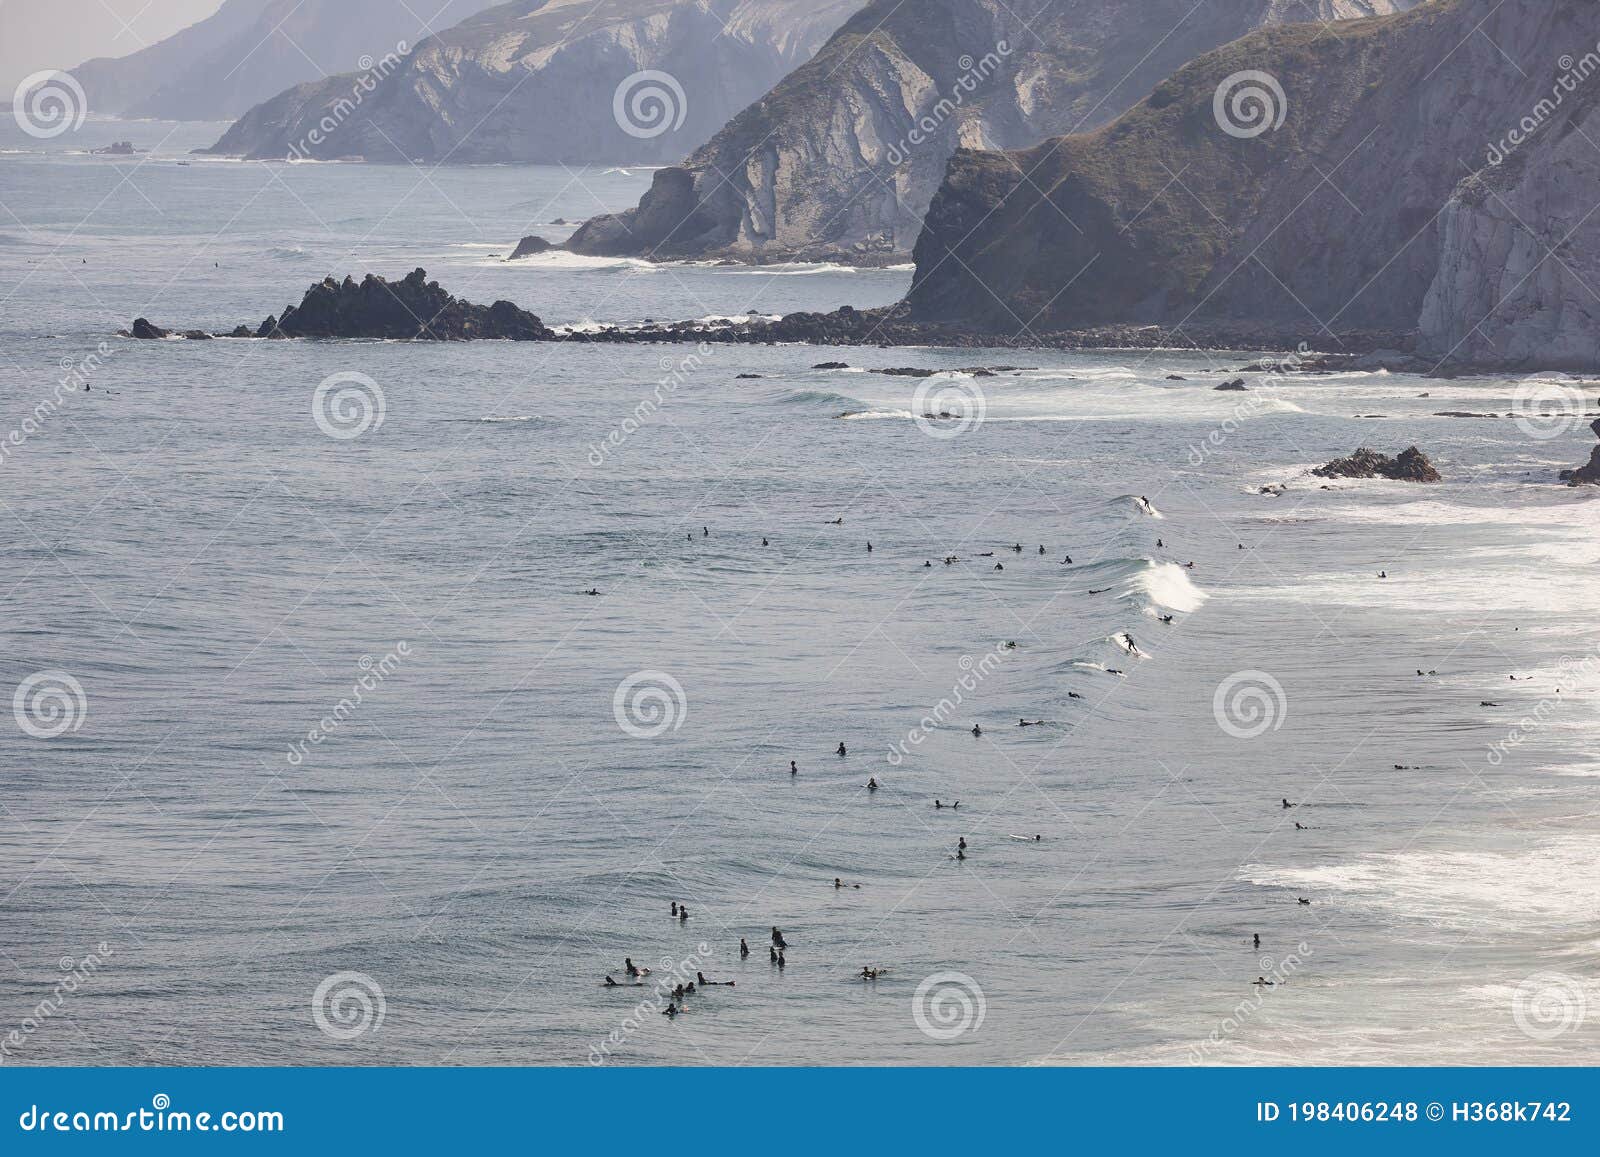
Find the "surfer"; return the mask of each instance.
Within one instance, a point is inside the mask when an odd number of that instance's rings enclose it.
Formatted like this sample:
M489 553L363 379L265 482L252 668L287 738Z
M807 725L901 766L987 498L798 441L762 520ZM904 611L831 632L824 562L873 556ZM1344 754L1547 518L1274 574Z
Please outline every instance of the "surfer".
M970 733L979 738L982 734L981 726L975 723Z
M604 980L604 986L609 987L616 987L621 986L613 978L611 975L607 974Z
M866 544L867 553L872 553L873 549L872 545L869 540Z
M790 762L790 775L797 775L797 768L796 761L792 760Z
M958 850L965 850L967 846L964 836L958 838Z
M769 545L769 542L767 538L763 536L762 540L762 544L764 547Z
M1282 809L1287 809L1298 805L1292 803L1285 798L1281 800Z
M846 756L847 752L845 743L841 741L837 747L836 754L841 757Z
M1070 555L1068 555L1063 558L1061 565L1072 565L1073 561Z
M878 790L879 785L877 783L875 777L869 777L869 781L867 782L866 787L869 792Z
M676 917L678 914L679 907L676 901L672 901L670 910L672 916Z
M678 912L679 923L687 921L689 914L686 906L680 906Z
M1169 624L1173 623L1175 617L1171 614L1165 614L1160 616L1160 620L1162 623Z
M1000 571L1004 570L1003 564L996 563L993 570Z
M749 952L749 948L745 938L741 937L740 940L740 958L744 959L748 958Z
M625 958L625 966L626 974L635 979L641 975L641 971L637 968L630 958Z
M1259 949L1261 945L1261 940L1259 934L1253 934L1253 946L1255 949Z
M786 966L786 962L784 954L781 950L777 958L777 965L780 970L784 969Z
M771 929L771 940L773 945L777 948L785 948L788 946L784 937L780 930L775 925Z

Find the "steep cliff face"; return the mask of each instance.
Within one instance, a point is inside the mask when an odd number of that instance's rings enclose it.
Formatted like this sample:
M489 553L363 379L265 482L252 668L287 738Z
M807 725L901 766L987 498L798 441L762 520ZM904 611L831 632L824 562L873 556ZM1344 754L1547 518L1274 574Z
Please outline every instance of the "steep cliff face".
M91 111L103 114L181 120L218 120L233 117L288 86L354 68L363 55L382 56L403 39L412 44L426 37L431 28L446 27L488 6L493 0L431 0L425 5L407 5L399 0L228 0L211 17L122 59L99 58L80 65L71 72L85 90Z
M675 160L817 49L861 0L520 0L481 13L419 44L397 67L337 76L289 89L248 112L209 151L266 159L295 155L326 159L536 163L649 163Z
M950 155L960 146L994 149L1023 147L1055 134L1092 128L1113 119L1194 56L1270 23L1342 19L1404 10L1414 0L1061 0L874 0L844 25L815 58L734 119L680 167L662 171L636 210L593 220L569 244L581 252L670 256L718 254L748 260L828 259L887 263L906 260Z
M1591 0L1434 0L1408 14L1335 26L1266 30L1193 62L1111 126L1011 154L958 153L932 205L916 249L917 272L909 300L913 316L1014 333L1132 321L1172 327L1248 323L1270 332L1414 331L1421 351L1459 362L1593 364L1593 280L1600 236L1588 219L1597 165L1583 128L1600 98L1599 20ZM1270 76L1282 95L1254 79L1272 113L1254 124L1224 83L1249 69ZM1525 115L1542 117L1542 127L1498 165L1489 158ZM1592 66L1593 76L1562 88L1565 73Z

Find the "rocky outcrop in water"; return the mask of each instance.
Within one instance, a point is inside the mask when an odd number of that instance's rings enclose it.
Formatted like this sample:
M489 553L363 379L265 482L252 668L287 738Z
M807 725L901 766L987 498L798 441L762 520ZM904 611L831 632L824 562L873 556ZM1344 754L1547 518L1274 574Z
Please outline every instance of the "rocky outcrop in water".
M510 260L541 254L551 250L556 247L552 243L537 235L527 235L521 239L510 256Z
M1054 134L1093 128L1120 114L1186 61L1266 24L1343 18L1404 10L1415 0L1066 0L871 0L807 63L734 118L681 165L662 170L636 209L589 221L568 243L576 252L649 256L725 256L744 261L837 260L859 265L906 261L947 161L958 146L991 149L1026 147Z
M1159 325L1181 342L1195 325L1255 324L1266 330L1321 326L1325 342L1354 328L1411 335L1411 348L1435 367L1592 367L1600 350L1595 299L1582 285L1600 278L1600 221L1584 198L1600 178L1600 154L1585 142L1600 135L1600 80L1572 81L1573 71L1600 67L1596 44L1596 8L1590 0L1435 0L1406 14L1316 27L1286 27L1260 32L1194 61L1112 125L1007 155L958 152L928 214L909 300L913 317L1008 333L1137 322ZM1519 147L1507 136L1525 117L1541 126Z
M364 55L376 59L395 50L398 42L416 43L427 36L429 26L442 29L490 5L495 0L430 0L425 7L388 0L227 0L212 16L125 57L92 59L70 70L85 92L91 112L134 119L219 120L234 117L289 86L353 68Z
M486 307L453 297L419 268L402 279L392 282L370 273L359 283L347 276L341 283L330 277L310 287L298 306L290 305L276 318L269 316L253 334L261 337L373 338L431 340L504 339L517 340L550 340L556 336L534 315L502 299Z
M1327 478L1372 479L1426 483L1439 482L1441 477L1425 454L1413 445L1393 458L1364 447L1359 449L1350 457L1335 460L1312 471L1314 475Z
M651 163L676 161L817 49L861 0L518 0L478 14L422 42L393 69L350 73L348 61L331 76L292 88L247 111L209 151L226 155L471 163Z
M1559 477L1573 486L1584 484L1600 484L1600 445L1592 450L1590 459L1584 466L1574 470L1562 471ZM1590 425L1596 436L1600 438L1600 419Z

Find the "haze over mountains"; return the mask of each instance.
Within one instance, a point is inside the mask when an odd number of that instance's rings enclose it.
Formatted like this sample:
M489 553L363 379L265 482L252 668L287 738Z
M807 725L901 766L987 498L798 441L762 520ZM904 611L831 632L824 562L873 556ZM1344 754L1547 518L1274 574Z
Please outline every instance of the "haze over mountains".
M998 150L1030 145L1054 134L1096 127L1116 117L1194 56L1268 24L1338 19L1404 10L1417 0L1112 0L871 0L815 57L738 116L680 166L662 171L637 210L592 221L571 240L572 248L587 253L672 256L727 256L747 260L906 261L925 211L957 145Z
M962 151L955 156L919 239L910 305L916 318L1011 334L1135 322L1202 331L1207 325L1254 326L1265 336L1307 332L1332 345L1337 334L1363 331L1415 335L1417 353L1438 361L1478 366L1595 368L1600 359L1600 241L1600 47L1600 23L1592 0L1434 0L1409 14L1347 24L1265 30L1193 62L1109 127L1009 154ZM1269 74L1284 96L1260 130L1226 131L1216 98L1220 85L1245 70ZM1529 140L1515 145L1526 118L1538 123Z
M126 57L92 59L70 70L88 97L89 110L102 115L180 120L217 120L233 118L292 84L357 68L362 56L381 57L402 41L413 45L427 36L431 28L444 28L488 6L493 0L429 0L408 6L398 0L226 0L212 16Z
M676 161L814 53L861 0L518 0L480 13L420 45L396 71L380 78L352 112L349 106L362 77L345 74L301 85L249 111L213 148L214 153L280 159L293 148L315 158L520 163L643 163ZM665 77L634 77L647 70Z

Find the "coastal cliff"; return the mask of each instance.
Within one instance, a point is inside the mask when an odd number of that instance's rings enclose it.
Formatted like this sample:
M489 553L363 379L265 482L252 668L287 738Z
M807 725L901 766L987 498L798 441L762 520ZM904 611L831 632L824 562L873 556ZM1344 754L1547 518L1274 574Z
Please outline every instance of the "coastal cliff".
M1594 5L1585 0L1434 0L1407 14L1319 27L1265 30L1196 60L1110 126L1015 153L958 152L928 212L908 304L915 320L1014 334L1132 322L1164 327L1173 342L1200 326L1252 325L1266 342L1278 333L1318 328L1331 346L1344 333L1362 330L1414 335L1415 352L1443 366L1594 368L1596 298L1583 286L1600 272L1600 225L1587 210L1600 159L1593 148L1600 73ZM1241 106L1234 98L1242 82L1254 91Z
M488 6L495 0L435 0L414 12L395 0L227 0L210 17L125 57L92 59L70 70L85 92L90 110L99 115L180 120L218 120L236 117L255 104L293 85L354 68L363 55L379 57L394 50L401 40L412 44L427 36L429 25L443 28Z
M427 39L394 64L300 84L247 111L207 152L261 159L299 158L476 163L646 163L675 161L814 52L860 0L521 0L489 9Z
M738 115L679 166L662 170L636 209L591 220L568 243L575 251L601 255L717 256L746 261L825 260L883 264L907 261L926 209L956 148L1006 149L1027 146L1054 134L1091 129L1116 117L1190 59L1267 24L1342 19L1404 10L1417 0L1166 0L1013 0L874 0L845 24L815 57Z

